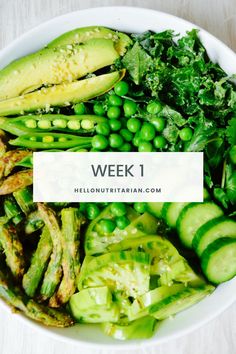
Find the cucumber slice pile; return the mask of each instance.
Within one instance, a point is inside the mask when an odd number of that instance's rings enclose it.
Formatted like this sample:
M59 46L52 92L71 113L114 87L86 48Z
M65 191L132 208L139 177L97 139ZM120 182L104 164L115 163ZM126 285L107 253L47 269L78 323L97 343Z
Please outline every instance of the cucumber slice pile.
M148 203L148 210L158 217L163 218L169 227L176 229L182 243L185 247L194 249L200 259L203 271L208 280L215 284L219 284L233 278L236 274L236 264L234 256L234 252L236 237L236 221L225 216L221 208L210 200L210 196L205 189L204 194L205 203Z

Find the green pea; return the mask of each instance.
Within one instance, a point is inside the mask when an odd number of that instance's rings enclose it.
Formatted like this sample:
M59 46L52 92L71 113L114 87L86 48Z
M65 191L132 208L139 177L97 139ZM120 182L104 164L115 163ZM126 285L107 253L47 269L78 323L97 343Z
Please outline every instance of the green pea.
M32 136L28 139L31 141L37 141L37 138L34 136Z
M152 144L150 142L141 140L139 143L138 147L138 151L141 152L152 152L152 148L153 148Z
M77 120L70 120L69 122L68 120L67 126L69 129L74 130L79 130L80 128L80 122Z
M125 102L123 106L125 117L130 117L135 114L137 110L137 106L136 102L129 100L125 100Z
M45 143L50 143L54 142L54 137L52 136L45 136L42 138L42 142Z
M61 137L57 140L60 142L63 142L67 141L67 138L63 137Z
M112 119L110 120L109 121L109 125L112 131L119 131L121 128L122 124L120 120Z
M53 126L54 126L58 128L65 129L67 126L67 121L63 119L56 119L52 121Z
M165 138L162 136L156 136L154 139L153 144L154 142L154 147L158 149L161 149L165 147L167 143Z
M147 204L144 202L138 202L134 203L134 208L139 214L140 212L140 214L145 212L147 208Z
M100 135L108 136L110 133L110 128L109 124L108 124L104 122L101 122L103 123L99 123L96 127L96 130L97 134L102 134Z
M125 215L127 211L126 209L126 205L123 203L115 202L111 204L111 211L114 216L123 216Z
M128 93L129 89L129 85L124 81L121 81L119 82L115 85L114 90L116 94L116 95L120 96L124 96Z
M108 145L108 141L106 137L102 135L98 134L100 135L95 135L92 139L92 146L93 148L98 150L102 150L106 149Z
M162 106L160 102L158 101L152 101L154 102L150 102L147 106L147 108L146 108L148 113L153 114L157 114L162 110Z
M155 135L155 130L154 126L150 123L144 123L142 126L140 133L141 139L145 141L150 141L154 139Z
M120 135L122 136L125 141L130 142L132 141L133 137L133 136L132 132L127 129L121 129L120 131Z
M180 139L183 141L187 141L191 140L193 133L191 128L187 127L183 128L179 133Z
M109 143L112 148L120 148L122 146L123 142L123 138L118 134L111 134L109 138Z
M165 126L165 119L160 117L156 117L152 119L151 122L154 126L156 130L156 131L161 132L164 130Z
M38 127L41 129L50 129L51 127L51 122L50 120L42 119L43 120L39 120L38 123Z
M94 122L90 120L86 119L85 119L81 121L81 127L86 130L90 130L94 128Z
M141 140L140 133L141 132L136 132L136 133L132 141L134 146L137 147L139 146Z
M140 129L141 125L141 123L139 119L135 118L130 118L127 122L127 127L130 132L135 133Z
M86 113L86 109L85 104L81 102L81 103L76 104L74 107L74 111L76 115L82 115Z
M124 230L130 223L130 222L127 216L120 216L115 219L116 223L116 225L120 230Z
M105 110L102 104L100 103L95 103L93 107L93 110L95 114L99 116L103 116L105 114Z
M94 204L90 203L92 204L88 204L86 209L86 213L89 220L93 220L94 219L100 214L100 210L97 205L93 203Z
M32 119L27 119L29 120L25 121L25 125L28 129L29 128L33 129L37 127L37 123L36 120Z
M109 108L107 112L107 114L108 118L113 119L118 119L120 117L121 113L121 111L119 107L113 106Z
M123 101L122 101L121 97L120 97L116 95L112 94L113 95L110 95L108 100L110 105L113 106L122 106Z
M113 220L107 219L102 219L101 221L100 219L99 226L100 230L105 234L107 234L111 233L115 230L116 226L115 222L111 221Z
M124 152L130 152L132 149L132 145L129 143L127 142L123 144L122 145L119 149L119 151Z

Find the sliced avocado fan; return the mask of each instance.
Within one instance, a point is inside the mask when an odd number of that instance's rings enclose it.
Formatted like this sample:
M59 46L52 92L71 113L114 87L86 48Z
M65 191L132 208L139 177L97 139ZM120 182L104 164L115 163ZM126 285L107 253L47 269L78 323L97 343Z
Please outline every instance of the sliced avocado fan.
M97 38L88 40L85 44L68 44L54 48L45 48L35 53L28 55L13 62L0 71L0 101L11 98L16 97L25 93L31 92L43 86L47 86L67 82L71 82L97 70L113 64L119 55L114 46L114 42L110 39Z

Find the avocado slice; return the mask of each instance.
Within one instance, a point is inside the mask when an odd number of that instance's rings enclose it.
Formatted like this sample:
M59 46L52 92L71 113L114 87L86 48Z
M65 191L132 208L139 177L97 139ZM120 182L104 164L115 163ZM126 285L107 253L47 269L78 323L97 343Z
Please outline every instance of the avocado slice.
M115 84L123 78L125 74L125 70L122 70L82 80L75 81L45 88L20 96L6 100L0 102L0 115L11 115L24 114L24 112L29 112L44 109L48 112L50 111L50 106L67 106L79 102L85 101L109 91Z
M111 65L119 56L114 46L114 41L98 38L89 40L83 44L69 44L56 48L45 48L35 53L29 55L13 62L0 71L0 100L9 99L34 90L40 87L55 84L59 84L63 82L71 82L86 75L104 67Z
M116 50L120 55L124 55L128 46L132 44L131 38L127 35L121 32L111 30L111 29L99 26L90 26L88 27L77 28L71 31L65 33L58 37L48 44L48 47L51 48L57 47L63 45L83 43L87 42L90 38L99 38L110 39L114 41Z

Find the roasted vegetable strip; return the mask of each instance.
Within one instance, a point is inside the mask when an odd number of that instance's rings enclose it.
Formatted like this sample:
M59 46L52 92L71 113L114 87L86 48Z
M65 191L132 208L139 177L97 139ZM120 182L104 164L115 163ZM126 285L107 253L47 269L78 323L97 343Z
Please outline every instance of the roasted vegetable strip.
M50 234L47 228L45 226L41 236L36 250L33 256L30 267L23 277L23 287L27 295L31 297L34 297L36 291L42 278L47 266L52 250L52 242Z
M2 164L2 168L0 168L0 178L5 177L7 177L12 171L18 162L29 155L32 155L32 152L25 150L10 150L3 155L1 163Z
M70 297L74 294L76 287L76 277L79 273L80 265L79 254L80 232L80 227L83 222L83 218L78 216L78 210L75 208L68 208L61 211L62 226L63 246L63 259L62 257L63 276L62 281L57 292L50 300L50 305L53 307L57 307L69 301Z
M12 219L13 223L16 225L23 220L23 216L20 209L15 200L12 196L7 196L4 201L4 210L6 215L8 219Z
M27 186L32 185L33 181L33 171L31 170L24 170L26 171L21 171L14 174L5 179L0 187L0 195L5 195L10 194L14 192L19 189L23 188Z
M27 316L34 320L38 321L47 326L60 327L68 327L73 325L73 321L69 315L62 312L56 310L48 309L22 294L21 290L17 287L13 285L9 279L0 271L0 297L13 307L23 312Z
M25 188L17 190L17 191L13 193L14 197L22 211L27 215L28 214L36 208L36 204L33 203L33 195L32 191L30 187L25 187Z
M58 222L54 213L51 209L40 203L38 203L38 207L40 214L46 225L50 233L53 245L53 249L50 260L47 270L45 274L40 292L43 301L51 297L54 293L61 279L62 273L62 269L61 265L62 259L62 236L61 231L59 227Z
M40 229L44 226L44 222L41 217L38 211L38 210L29 214L26 220L25 227L25 232L26 234L30 234Z
M25 261L24 263L23 249L22 245L19 239L15 228L12 224L8 223L6 224L0 224L0 242L4 250L4 251L6 258L6 262L10 269L14 277L18 279L22 277L24 273Z

